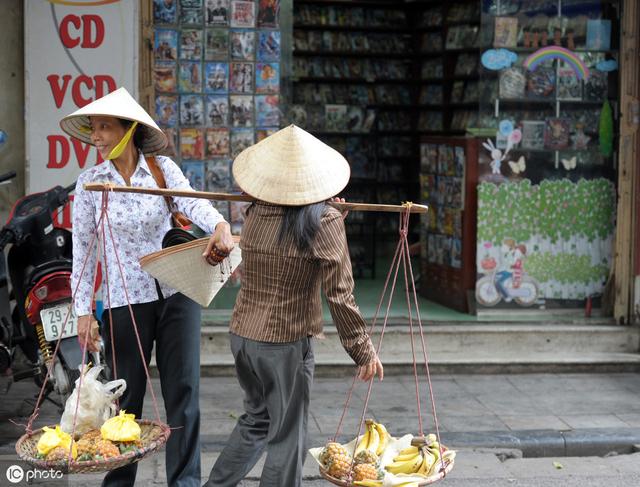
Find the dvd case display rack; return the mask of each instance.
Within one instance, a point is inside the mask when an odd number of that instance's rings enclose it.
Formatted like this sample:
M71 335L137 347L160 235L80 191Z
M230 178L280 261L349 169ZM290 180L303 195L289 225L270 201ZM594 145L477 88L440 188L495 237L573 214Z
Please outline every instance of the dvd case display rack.
M352 166L352 179L344 195L352 200L391 203L407 200L419 201L419 153L420 137L428 135L461 135L477 118L479 104L478 49L480 18L479 1L467 0L445 4L432 0L412 2L383 1L296 0L294 4L293 57L293 98L289 118L344 153ZM360 276L375 276L376 254L383 255L397 237L397 219L390 215L353 215L347 222L355 275ZM412 241L418 240L419 224L412 226Z
M352 174L350 182L343 194L348 200L390 203L415 199L418 191L416 163L418 158L417 149L415 102L416 86L412 80L415 60L409 10L404 3L384 1L351 2L302 0L294 2L293 59L293 101L290 112L292 121L302 126L345 155L351 166ZM385 255L384 248L397 239L397 215L371 215L361 213L351 215L346 222L355 277L376 277L376 254Z

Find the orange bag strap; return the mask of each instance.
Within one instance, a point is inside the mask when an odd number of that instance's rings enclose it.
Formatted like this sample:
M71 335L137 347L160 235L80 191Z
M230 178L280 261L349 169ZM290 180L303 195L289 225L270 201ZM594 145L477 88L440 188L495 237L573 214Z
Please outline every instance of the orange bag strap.
M173 198L169 196L163 196L168 208L171 213L174 225L175 226L182 228L190 226L192 223L184 213L175 210ZM157 163L155 157L151 156L144 157L145 158L152 175L158 187L162 189L166 188L166 181L163 173Z

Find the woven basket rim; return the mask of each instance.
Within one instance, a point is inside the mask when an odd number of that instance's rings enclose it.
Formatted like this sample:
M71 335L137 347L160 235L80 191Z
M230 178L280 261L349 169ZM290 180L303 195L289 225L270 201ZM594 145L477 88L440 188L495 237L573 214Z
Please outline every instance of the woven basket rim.
M440 480L444 479L445 476L450 473L455 463L455 459L452 459L445 465L445 469L425 479L418 484L420 487L432 484ZM321 476L326 480L335 485L342 487L355 487L353 483L349 481L343 480L338 479L328 474L326 470L321 466L319 466L319 471Z
M159 433L153 438L148 441L146 445L136 451L127 452L117 456L101 460L77 461L73 460L69 462L65 460L51 462L44 459L40 459L27 455L24 451L24 446L30 441L44 432L44 427L25 434L16 441L16 452L22 460L36 467L43 469L52 469L70 473L82 473L86 472L93 473L99 471L111 470L139 460L153 452L166 443L170 435L170 427L166 424L160 421L140 419L136 421L139 425L159 428Z

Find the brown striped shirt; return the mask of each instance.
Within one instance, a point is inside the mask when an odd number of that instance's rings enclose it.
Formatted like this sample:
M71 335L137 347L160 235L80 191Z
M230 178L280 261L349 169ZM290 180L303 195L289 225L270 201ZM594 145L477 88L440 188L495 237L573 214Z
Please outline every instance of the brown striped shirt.
M310 250L300 251L290 239L280 244L278 238L284 207L259 202L252 205L249 209L242 231L241 247L243 260L242 283L231 320L230 332L252 340L275 343L296 341L306 336L318 336L322 331L321 287L324 293L343 346L357 365L368 364L374 358L374 350L366 330L366 326L353 297L354 284L342 215L334 208L327 206L318 232Z

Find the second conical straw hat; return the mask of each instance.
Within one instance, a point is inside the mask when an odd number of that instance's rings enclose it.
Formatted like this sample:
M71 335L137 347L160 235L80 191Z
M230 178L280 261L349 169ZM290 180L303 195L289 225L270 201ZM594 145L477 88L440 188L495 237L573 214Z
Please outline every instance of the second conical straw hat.
M204 307L208 306L236 268L241 263L241 251L238 245L239 237L233 237L236 245L224 263L213 266L208 264L202 255L209 241L208 237L177 245L146 255L139 259L142 269L161 282L175 289Z
M345 158L337 151L302 129L294 125L290 125L241 152L234 160L232 170L235 181L243 191L259 200L275 204L296 206L314 203L329 199L342 191L349 181L350 167Z

